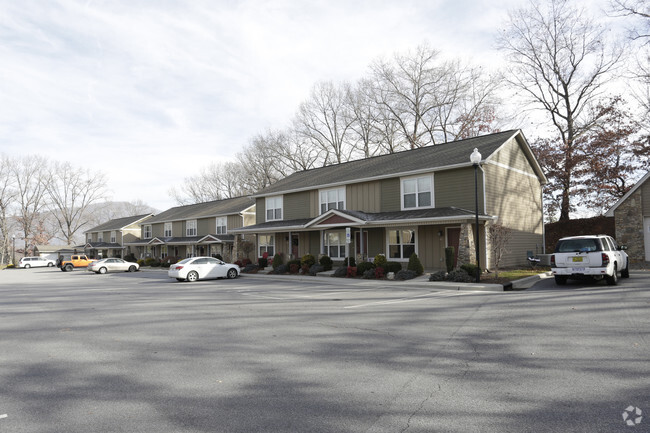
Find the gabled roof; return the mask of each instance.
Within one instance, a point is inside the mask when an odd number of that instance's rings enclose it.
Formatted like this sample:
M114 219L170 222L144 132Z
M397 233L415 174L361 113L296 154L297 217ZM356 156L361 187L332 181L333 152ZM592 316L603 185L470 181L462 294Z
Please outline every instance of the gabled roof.
M124 248L123 246L117 243L105 242L90 242L85 245L84 249L106 249L104 248L120 249Z
M520 130L510 130L503 132L410 150L353 161L294 173L255 194L254 197L260 197L317 188L327 186L334 186L416 173L457 167L470 166L469 156L476 147L482 155L483 160L486 160L512 138L517 137L538 177L544 183L546 179L523 135Z
M605 214L605 216L610 217L614 217L614 213L617 208L624 202L640 187L650 178L650 171L648 171L631 189L612 206Z
M198 218L224 216L238 214L247 209L255 204L250 196L232 198L188 205L173 207L147 220L147 224L153 223L168 222Z
M104 223L90 229L84 232L84 233L104 231L120 230L137 223L144 219L153 215L152 213L126 217L110 220Z

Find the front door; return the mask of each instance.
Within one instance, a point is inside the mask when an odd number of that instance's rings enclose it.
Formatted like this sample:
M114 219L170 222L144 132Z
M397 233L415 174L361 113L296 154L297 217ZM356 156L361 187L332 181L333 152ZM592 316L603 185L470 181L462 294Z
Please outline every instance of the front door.
M447 246L454 247L454 268L458 267L457 266L458 256L460 241L460 227L456 228L447 228L446 233L447 231Z

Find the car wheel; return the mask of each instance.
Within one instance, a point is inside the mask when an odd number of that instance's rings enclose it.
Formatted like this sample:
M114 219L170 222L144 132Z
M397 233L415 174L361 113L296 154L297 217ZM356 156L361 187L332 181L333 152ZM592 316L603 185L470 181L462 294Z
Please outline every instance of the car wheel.
M66 266L65 264L64 270L67 272L69 272L73 270L74 269L73 265L69 264L67 264Z
M107 271L108 270L104 267L101 267L98 271L99 274L105 274Z
M199 276L197 272L196 271L192 271L188 273L187 277L187 281L192 282L194 282L198 280L199 278Z
M132 265L128 268L128 272L136 272L137 270L136 266Z
M54 265L54 264L50 262L50 263L47 264L47 267L53 267Z
M606 276L605 278L608 285L617 285L618 281L618 273L617 266L618 265L614 264L613 274L610 276Z
M565 276L556 275L555 278L556 285L565 285L567 281L567 277Z
M233 279L237 277L237 272L236 270L231 268L231 269L228 270L227 274L227 278L229 279Z
M25 269L29 269L31 266L29 264L25 264L24 267Z
M629 278L629 259L626 265L626 268L621 271L621 277L624 278Z

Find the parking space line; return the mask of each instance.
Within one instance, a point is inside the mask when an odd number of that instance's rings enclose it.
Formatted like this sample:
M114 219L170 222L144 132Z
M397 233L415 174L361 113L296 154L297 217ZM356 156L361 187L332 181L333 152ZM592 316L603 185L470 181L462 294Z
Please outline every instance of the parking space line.
M428 298L446 297L457 296L470 295L475 293L469 292L448 291L450 292L433 292L411 297L383 301L379 301L349 306L344 307L344 309L353 309L366 307L371 306L387 305L404 303L415 302L427 299Z

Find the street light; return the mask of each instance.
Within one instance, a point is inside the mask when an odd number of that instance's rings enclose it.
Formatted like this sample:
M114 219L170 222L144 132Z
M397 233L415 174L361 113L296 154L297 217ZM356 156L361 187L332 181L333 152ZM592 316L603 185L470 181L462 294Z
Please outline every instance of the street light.
M480 284L480 259L479 236L479 211L478 188L478 170L482 157L480 153L476 147L470 156L470 160L474 167L475 171L475 207L476 243L475 241L477 266L476 275L476 282Z

